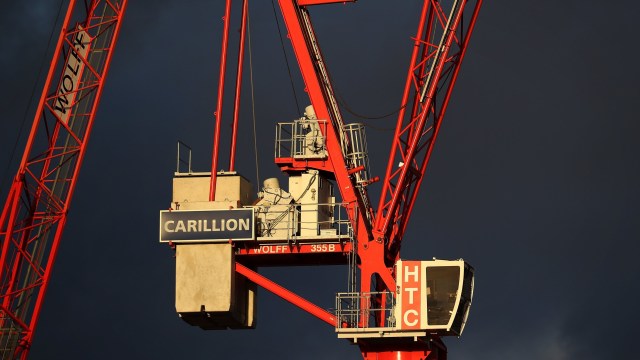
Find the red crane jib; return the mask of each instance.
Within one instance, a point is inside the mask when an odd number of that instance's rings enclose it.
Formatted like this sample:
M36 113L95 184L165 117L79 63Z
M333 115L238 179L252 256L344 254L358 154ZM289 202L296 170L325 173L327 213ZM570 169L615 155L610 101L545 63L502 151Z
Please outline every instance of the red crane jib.
M123 0L102 1L98 0L78 4L72 0L67 10L32 126L20 166L11 187L0 218L0 239L2 246L0 257L0 339L2 358L26 358L29 350L65 223L68 210L98 105L127 2ZM94 43L99 50L93 53Z

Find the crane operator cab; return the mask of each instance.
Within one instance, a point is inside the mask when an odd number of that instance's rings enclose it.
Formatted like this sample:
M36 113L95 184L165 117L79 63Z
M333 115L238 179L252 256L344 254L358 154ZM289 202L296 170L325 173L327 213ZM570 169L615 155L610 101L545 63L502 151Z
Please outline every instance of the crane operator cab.
M467 263L463 259L451 261L447 260L415 261L399 260L396 264L396 294L385 293L365 294L339 293L337 299L337 313L338 323L336 329L339 338L346 338L357 342L357 338L388 337L406 337L419 338L431 334L460 336L464 329L472 301L474 282L474 269ZM380 303L371 300L375 297L381 295L385 298L385 307L373 309L371 304ZM384 318L384 327L373 318Z
M441 335L461 335L467 319L472 299L474 280L472 267L462 260L449 261L443 260L421 261L407 261L399 260L396 265L396 285L399 290L395 308L396 328L403 330L412 330L423 329Z

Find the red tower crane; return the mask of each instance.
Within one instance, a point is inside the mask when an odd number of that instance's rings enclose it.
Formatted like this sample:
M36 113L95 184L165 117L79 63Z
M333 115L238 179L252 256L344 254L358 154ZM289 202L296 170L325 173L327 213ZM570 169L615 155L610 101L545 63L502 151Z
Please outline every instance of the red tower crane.
M363 125L345 122L309 15L312 6L334 3L350 3L356 0L278 0L310 102L302 118L277 125L275 162L289 178L289 191L282 189L276 179L267 179L257 200L252 197L250 183L235 171L236 144L248 16L248 0L242 0L228 172L218 170L232 0L226 0L211 172L176 172L171 210L161 212L160 224L161 242L169 242L176 250L176 310L186 322L207 329L254 328L256 284L263 287L334 327L338 335L358 345L365 359L446 359L446 347L439 336L460 334L467 319L473 288L473 269L463 261L407 261L400 258L401 243L483 0L424 0L413 42L413 49L378 206L375 211L366 188L380 179L370 176ZM127 1L91 1L80 4L70 2L23 157L0 219L0 240L3 246L0 261L0 347L4 358L26 358L29 349L77 178ZM348 264L353 286L336 297L336 313L327 311L257 273L261 266L290 266L303 265Z
M97 109L127 1L123 0L95 0L77 3L71 0L68 7L39 102L19 169L14 179L0 217L0 239L1 243L0 266L0 352L2 359L26 358L28 354L66 220L67 214Z

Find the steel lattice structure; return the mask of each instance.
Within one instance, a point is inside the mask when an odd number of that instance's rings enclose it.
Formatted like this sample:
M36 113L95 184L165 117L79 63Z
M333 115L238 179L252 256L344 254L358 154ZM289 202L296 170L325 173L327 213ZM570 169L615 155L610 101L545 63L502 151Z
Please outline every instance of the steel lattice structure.
M395 261L398 255L402 239L422 182L443 119L481 6L482 1L454 1L447 15L440 1L431 0L424 3L403 96L402 105L398 118L374 226L375 236L387 245L389 261Z
M14 179L0 219L0 239L2 246L0 257L0 353L3 359L26 358L28 353L66 220L70 203L93 123L127 0L108 1L96 0L79 4L72 0L67 10L24 153L18 172Z

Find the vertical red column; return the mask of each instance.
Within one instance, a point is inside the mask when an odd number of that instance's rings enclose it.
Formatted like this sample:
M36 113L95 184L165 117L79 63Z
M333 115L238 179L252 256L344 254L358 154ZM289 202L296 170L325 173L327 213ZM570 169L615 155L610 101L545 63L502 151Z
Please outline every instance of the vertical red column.
M219 156L219 147L221 127L223 102L225 81L226 65L228 45L228 41L231 9L231 0L226 0L225 14L223 19L224 23L221 56L219 77L218 94L216 109L214 113L216 121L215 125L212 156L211 175L209 200L214 201L215 199L217 172Z
M248 0L243 0L242 9L242 14L239 45L238 58L238 63L236 77L236 83L234 107L230 152L230 156L229 171L235 171L235 162L236 146L238 125L240 105L241 90L242 86L243 67L245 40L247 23L248 9Z

